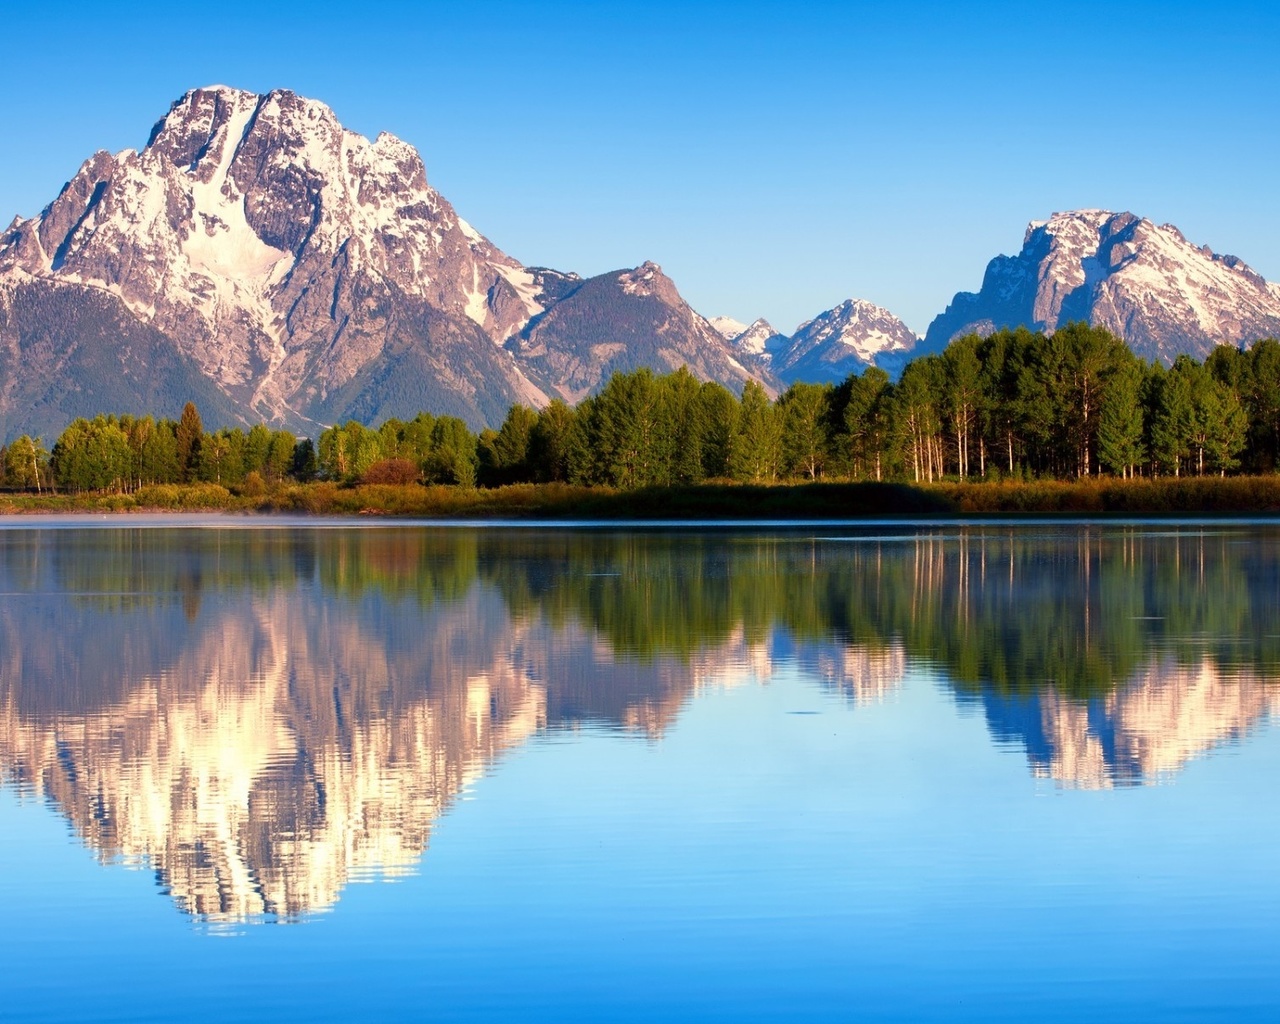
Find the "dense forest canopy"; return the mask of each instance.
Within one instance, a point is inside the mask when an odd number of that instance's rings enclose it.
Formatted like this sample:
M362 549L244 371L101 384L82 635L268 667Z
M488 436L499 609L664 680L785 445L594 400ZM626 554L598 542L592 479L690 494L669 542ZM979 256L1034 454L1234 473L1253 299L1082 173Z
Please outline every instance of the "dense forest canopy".
M75 420L50 447L24 434L0 452L0 487L34 490L127 491L150 484L200 481L263 489L282 479L495 486L520 482L564 482L629 489L717 480L752 482L829 479L928 482L945 479L976 480L1200 475L1274 471L1280 463L1280 341L1266 338L1246 350L1222 345L1202 364L1181 355L1170 368L1138 358L1123 342L1103 329L1075 322L1048 336L1021 328L955 339L943 352L912 360L896 383L875 366L836 385L796 383L774 401L753 381L739 397L718 383L698 381L686 368L663 376L646 369L613 375L600 393L571 408L559 400L540 410L513 405L499 429L474 434L456 417L421 413L410 421L391 419L375 427L354 421L328 428L314 441L264 426L206 431L190 402L178 421L124 415Z

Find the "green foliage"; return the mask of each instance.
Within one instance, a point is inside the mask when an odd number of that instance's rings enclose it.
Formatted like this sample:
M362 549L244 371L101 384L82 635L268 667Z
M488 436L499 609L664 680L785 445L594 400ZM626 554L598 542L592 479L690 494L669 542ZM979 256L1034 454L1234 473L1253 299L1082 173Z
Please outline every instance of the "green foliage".
M310 438L303 438L296 442L292 455L290 474L299 482L306 483L314 479L318 472L318 462L316 450L314 443Z
M883 370L873 366L866 369L861 376L851 376L845 386L845 400L840 419L843 430L837 434L836 448L843 449L844 463L850 476L855 480L866 479L883 480L886 467L886 443L888 435L888 409L886 400L890 387L889 375Z
M1111 473L1128 478L1146 458L1142 398L1143 388L1147 375L1141 362L1131 358L1116 367L1107 382L1107 400L1098 418L1097 451L1100 464Z
M834 389L830 385L795 383L779 398L778 411L781 417L781 449L784 475L815 480L822 474L832 445L827 412Z
M781 459L782 430L778 412L770 402L762 386L753 380L747 382L742 396L737 423L731 441L728 466L730 477L740 481L762 482L776 479Z
M538 482L566 482L570 476L568 444L574 420L574 413L562 400L556 399L538 413L536 422L530 432L527 459L532 479Z
M1023 481L1087 479L1102 473L1124 478L1271 471L1280 463L1280 342L1268 338L1247 350L1219 346L1202 365L1184 355L1168 370L1141 360L1104 329L1072 322L1050 336L1020 328L958 338L941 353L909 361L897 383L875 366L834 386L796 383L774 402L759 382L748 380L740 400L720 384L699 382L686 367L662 376L648 369L614 373L600 392L572 408L557 399L539 412L520 404L510 408L500 428L476 436L457 417L421 412L409 421L393 418L377 426L353 420L324 429L315 441L259 424L204 432L195 404L188 402L178 422L120 415L75 420L58 440L51 464L42 447L33 459L29 437L0 452L5 487L128 492L150 484L205 481L242 491L253 473L267 491L317 477L348 488L383 476L410 487L403 469L369 471L382 463L405 461L426 485L503 487L520 483L566 483L633 491L729 479L742 483L837 479L928 484L949 480Z
M5 452L5 477L6 485L11 488L41 492L49 485L49 455L40 439L24 434L13 440Z
M728 478L733 439L738 427L740 415L740 406L738 400L727 388L716 382L705 382L700 386L698 398L699 418L702 429L701 455L702 459L702 476L706 479Z
M529 456L532 436L539 419L538 414L526 406L519 404L512 406L500 429L483 431L478 442L479 480L483 485L492 486L531 480L534 475Z
M175 430L175 437L178 463L183 481L195 479L200 459L200 449L203 438L203 424L195 403L188 401L184 407Z
M428 483L451 484L466 487L475 486L478 465L477 440L460 418L449 416L444 416L435 420L431 430L429 452L422 464L423 480Z
M91 421L80 419L73 421L56 442L52 453L51 462L58 485L66 490L75 491L126 490L132 477L133 457L128 435L115 420L100 416Z

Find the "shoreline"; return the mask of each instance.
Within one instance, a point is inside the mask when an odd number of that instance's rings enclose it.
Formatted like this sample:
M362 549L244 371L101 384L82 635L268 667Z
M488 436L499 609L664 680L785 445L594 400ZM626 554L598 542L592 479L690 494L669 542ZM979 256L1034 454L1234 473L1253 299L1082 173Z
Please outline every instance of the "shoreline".
M265 526L285 522L415 522L463 525L644 524L803 525L853 525L879 522L1070 521L1117 521L1132 517L1213 521L1280 518L1280 475L1261 477L1211 477L1132 480L901 484L828 482L768 485L705 484L626 491L559 484L524 484L488 489L411 485L282 484L262 493L238 493L214 484L168 485L141 488L133 494L37 495L0 493L0 523L64 519L78 523L153 518L182 522L204 517L223 524L239 520Z

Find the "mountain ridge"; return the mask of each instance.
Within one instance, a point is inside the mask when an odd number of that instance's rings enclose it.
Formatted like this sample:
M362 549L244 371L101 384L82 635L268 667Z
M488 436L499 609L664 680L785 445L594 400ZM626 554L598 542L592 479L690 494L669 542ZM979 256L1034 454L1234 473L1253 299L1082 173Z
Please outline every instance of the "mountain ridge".
M129 330L153 329L181 355L182 374L164 378L178 390L193 365L227 400L233 421L263 420L307 432L347 415L409 415L423 407L460 416L474 426L496 423L514 402L540 406L565 390L536 363L523 364L506 344L561 301L581 292L592 281L561 271L525 267L478 233L430 184L416 149L385 132L371 141L344 128L328 106L281 89L260 95L219 85L185 93L154 126L143 149L94 153L36 218L16 218L0 238L0 291L28 286L45 293L67 285L112 296L136 322ZM750 376L722 339L682 301L673 284L645 292L626 288L619 271L586 292L611 308L617 334L634 337L645 324L662 326L664 369L682 365L741 389ZM0 372L15 376L35 350L22 339L51 335L38 304L26 304L0 328ZM86 391L57 394L41 423L97 413ZM542 343L571 361L598 341L543 330ZM635 368L624 355L611 361L585 357L579 393L600 385L602 367ZM15 393L0 408L0 423L26 424L34 410ZM145 411L174 416L188 396L176 392ZM57 373L57 359L48 353L31 371L45 379ZM124 375L146 376L146 367L130 366Z
M92 154L37 217L13 219L0 242L0 438L25 430L56 434L71 418L115 410L175 416L188 399L197 400L212 425L266 421L307 434L340 419L410 416L422 408L462 418L473 427L496 425L515 402L539 407L556 397L574 403L602 386L609 374L647 366L662 373L682 367L738 390L754 378L772 395L799 381L836 382L873 364L896 376L911 357L939 351L955 336L1021 325L1048 332L1075 318L1106 327L1145 357L1169 363L1182 351L1203 359L1217 343L1241 344L1280 333L1280 290L1237 258L1194 246L1173 226L1103 210L1068 210L1028 225L1019 254L991 259L978 293L959 292L920 339L892 313L863 299L849 298L783 334L762 319L705 318L684 300L674 282L652 261L590 277L518 262L469 224L430 183L416 148L384 131L371 140L346 129L327 105L281 89L261 94L217 85L186 92L154 124L142 148Z
M1020 325L1050 333L1071 320L1083 320L1111 331L1141 356L1168 364L1183 351L1203 360L1217 344L1249 344L1264 337L1280 335L1280 285L1268 282L1237 257L1218 254L1207 246L1194 246L1171 224L1160 225L1127 212L1085 209L1054 213L1049 219L1029 223L1018 255L994 257L987 266L979 292L958 292L944 312L934 319L925 335L925 349L939 349L958 336Z

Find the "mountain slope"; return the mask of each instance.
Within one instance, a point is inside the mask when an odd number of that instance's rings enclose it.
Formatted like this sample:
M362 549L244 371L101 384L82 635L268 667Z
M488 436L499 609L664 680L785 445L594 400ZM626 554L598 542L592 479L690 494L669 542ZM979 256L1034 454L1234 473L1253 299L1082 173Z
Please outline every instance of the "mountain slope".
M1268 282L1237 258L1215 254L1207 246L1196 248L1172 225L1158 225L1129 213L1083 210L1055 214L1047 221L1030 223L1018 256L998 256L989 263L979 293L959 293L927 331L925 348L934 349L963 334L1019 325L1051 332L1068 321L1085 320L1113 331L1142 356L1170 363L1182 351L1202 360L1218 343L1238 344L1280 334L1280 286Z
M604 274L575 284L542 315L534 317L523 331L506 344L532 378L570 402L577 402L614 373L647 366L663 373L686 365L698 378L718 380L739 392L752 374L737 360L728 343L708 322L684 302L673 283L656 264L648 262L637 268ZM768 374L762 376L768 390L776 390Z
M774 366L780 376L789 381L837 382L871 365L877 365L896 375L915 350L917 337L901 320L881 307L861 299L850 299L798 327L788 345L775 357Z
M728 337L738 361L754 373L775 376L782 385L798 382L837 382L872 365L882 367L896 377L908 359L917 354L918 339L903 322L887 310L861 299L849 299L800 325L791 337L779 333L765 319L758 319L749 326L727 317L716 317L709 321L722 335Z
M415 149L385 132L372 141L344 129L328 106L281 90L259 95L219 86L189 92L155 125L143 150L94 154L39 217L15 220L0 238L0 306L12 308L21 290L25 320L0 320L0 348L14 353L27 344L30 377L58 381L70 354L111 345L87 326L90 310L109 307L116 332L148 339L148 356L173 371L133 365L141 349L123 345L121 379L148 379L141 391L122 386L101 395L120 411L179 407L189 397L203 398L212 423L263 419L306 431L347 416L409 415L423 407L462 416L474 426L496 423L514 401L543 405L551 394L584 394L614 365L687 363L702 376L716 376L740 388L745 377L722 340L668 288L654 291L650 311L612 333L634 351L615 360L582 359L572 385L558 380L545 358L531 364L538 386L504 344L584 284L576 275L522 266L474 230L428 182ZM40 422L52 431L85 409L93 394L72 384L41 396L11 385L0 396L0 421L28 423L36 415L32 401L44 402ZM605 304L566 334L567 314L544 324L537 344L568 352L583 352L600 341L595 319L644 304L610 301L599 288L588 288L574 303L582 309L592 297ZM59 327L40 311L85 305ZM57 350L32 348L22 337L57 336ZM642 325L649 323L660 336L644 339Z
M101 412L134 410L177 419L186 400L194 400L212 422L237 423L241 416L234 403L203 375L197 364L175 348L165 335L135 318L115 295L73 284L50 285L32 282L0 293L0 441L25 432L52 440L75 416L90 418Z
M532 275L474 231L428 183L415 150L386 133L371 142L342 128L328 107L281 90L262 96L217 86L187 93L155 127L143 151L91 157L39 218L15 222L0 240L0 283L15 287L71 283L117 297L141 323L162 334L240 409L241 418L263 418L304 427L327 413L373 363L390 360L416 343L425 385L448 380L460 350L467 352L463 364L481 366L492 401L479 402L436 385L417 389L432 405L451 405L472 420L487 419L494 404L543 398L493 343L535 312ZM404 325L427 317L453 321L451 346L435 346L430 332L406 333Z

